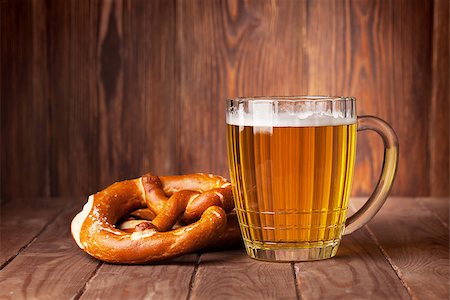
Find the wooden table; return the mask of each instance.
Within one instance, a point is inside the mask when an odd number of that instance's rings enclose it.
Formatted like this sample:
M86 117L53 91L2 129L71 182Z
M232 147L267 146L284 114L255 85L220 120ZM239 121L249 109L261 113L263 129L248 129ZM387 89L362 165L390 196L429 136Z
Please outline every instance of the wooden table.
M164 263L148 265L128 266L106 264L91 258L76 246L70 235L69 223L77 211L81 210L81 199L44 198L46 199L10 200L1 205L0 299L74 299L187 299L338 299L359 298L382 299L449 299L449 198L390 198L377 216L365 228L344 237L336 258L322 261L297 263L275 263L261 262L248 258L242 249L229 251L187 255ZM363 199L351 199L352 206L360 205Z

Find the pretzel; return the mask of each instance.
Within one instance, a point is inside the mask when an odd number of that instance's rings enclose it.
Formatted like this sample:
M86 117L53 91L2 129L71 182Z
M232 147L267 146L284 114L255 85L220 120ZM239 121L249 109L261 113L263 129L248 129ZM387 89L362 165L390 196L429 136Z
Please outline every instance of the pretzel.
M225 214L234 209L230 182L219 176L199 173L190 175L172 176L156 176L148 174L136 179L119 182L112 185L102 191L90 196L82 211L76 215L71 224L72 235L79 247L92 256L103 261L114 263L142 263L158 261L188 253L207 247L215 248L240 241L240 234L235 215ZM134 218L123 221L115 226L118 221L129 215ZM227 228L227 217L230 221Z

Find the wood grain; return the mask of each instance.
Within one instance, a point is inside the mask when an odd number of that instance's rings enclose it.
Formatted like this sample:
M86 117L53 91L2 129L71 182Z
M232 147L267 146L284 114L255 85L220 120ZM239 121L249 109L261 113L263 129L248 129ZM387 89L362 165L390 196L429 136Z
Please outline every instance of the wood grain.
M326 94L351 95L357 98L357 110L360 115L369 114L379 116L391 124L397 132L400 142L400 162L393 193L401 195L428 195L428 163L425 158L428 150L426 141L428 121L426 116L430 95L430 64L429 60L431 53L430 32L419 28L431 28L430 12L431 1L418 1L364 1L340 2L316 1L308 3L307 43L305 47L308 59L309 94ZM378 180L383 156L382 144L376 134L358 134L357 157L353 195L369 195ZM406 125L409 121L414 119L414 124ZM411 125L414 129L414 136L411 132Z
M100 262L91 258L77 247L70 234L70 222L82 205L80 201L76 201L62 213L18 256L0 272L0 298L5 299L70 299L76 296L96 269ZM48 222L49 215L41 220Z
M166 138L174 135L173 117L167 120L167 116L173 115L174 101L169 101L163 106L157 106L164 99L174 99L174 83L170 81L174 75L173 57L174 53L174 7L167 1L124 1L104 1L98 2L72 1L70 7L54 3L56 9L64 8L63 12L55 11L53 20L63 26L53 26L51 49L55 51L56 60L61 55L58 64L52 65L50 76L58 79L52 104L53 135L62 138L53 145L52 194L90 194L116 181L139 176L149 171L161 174L174 172L176 163L174 159L175 150L174 139ZM98 31L91 30L98 25ZM71 79L64 81L65 76ZM52 14L51 8L47 14Z
M176 172L175 123L177 119L174 115L175 101L174 61L175 43L175 10L173 1L68 1L64 2L22 1L16 2L2 1L2 59L8 64L2 64L2 137L2 197L42 195L84 195L92 193L116 181L139 176L149 171L159 174L172 174ZM24 177L33 178L27 189L22 189L19 184ZM20 22L23 17L28 22Z
M0 208L0 270L10 260L38 236L47 225L53 221L57 214L61 211L65 204L64 199L46 198L38 199L28 198L23 199L17 199L4 204Z
M13 229L4 232L3 221L19 220L21 215L35 220L36 227L48 223L40 234L8 264L0 272L0 298L5 299L122 299L126 298L141 299L153 298L170 299L188 298L193 299L275 299L332 299L336 298L379 299L447 299L449 295L448 226L444 226L437 216L438 210L448 210L449 203L448 198L398 198L392 197L368 226L344 238L336 257L328 260L295 264L262 262L250 259L243 250L203 253L195 270L197 255L190 255L162 263L136 266L102 264L91 258L76 246L70 234L70 221L86 199L70 199L48 198L39 201L28 200L28 205L17 205L21 202L16 199L2 206L2 241L11 242L21 234ZM45 213L46 205L58 206L66 203L68 207L56 217ZM352 206L359 207L365 199L352 199ZM4 215L3 207L11 205L9 213Z
M304 262L295 264L295 269L302 299L386 299L410 299L407 289L404 287L376 244L372 239L366 229L362 229L352 234L344 237L339 248L338 253L335 258L327 260L311 262Z
M97 85L99 92L99 161L99 170L105 170L100 175L101 186L109 185L113 181L139 176L149 171L158 174L170 174L176 171L175 123L177 119L173 114L176 105L174 73L175 33L175 10L174 3L169 1L140 1L118 1L108 2L104 1L99 3L100 18L99 22L100 26L97 49L97 62L99 70Z
M124 84L125 92L137 94L127 96L127 100L140 98L135 104L135 114L129 114L125 119L125 124L129 124L128 128L124 126L123 131L129 159L128 163L133 166L132 173L136 176L149 172L156 174L176 174L179 162L176 155L178 140L177 134L178 118L176 111L179 105L179 100L176 96L177 83L175 69L177 61L175 57L176 31L175 27L176 19L175 1L156 0L150 1L141 0L139 7L136 1L126 1L127 8L137 14L142 11L138 18L132 14L126 19L139 20L138 26L132 22L128 24L126 33L129 38L127 44L129 57L141 57L142 61L131 62L126 61L124 66L135 66L139 71L125 69L126 80ZM142 83L140 89L134 89L131 83L141 77ZM135 43L140 40L143 44L141 52L137 49ZM129 133L131 132L141 132L140 137ZM143 89L143 96L136 91ZM136 150L136 145L143 145ZM123 175L129 177L128 173Z
M400 278L414 298L421 299L446 299L450 296L448 283L449 279L449 231L428 209L423 209L417 202L410 198L391 198L386 203L375 218L368 224L368 228ZM356 203L360 199L354 199Z
M193 284L191 295L191 299L292 299L296 299L297 295L292 267L291 263L273 263L256 261L248 257L244 250L234 250L202 254L199 266Z
M434 0L433 21L433 28L432 45L433 49L432 58L432 79L431 104L429 116L429 130L428 132L430 152L430 196L450 196L450 170L449 156L450 138L450 123L449 118L450 110L449 106L450 98L450 68L449 29L450 25L449 20L450 16L449 1L443 0Z
M392 26L380 19L391 13L393 8L384 6L381 1L375 2L361 1L357 2L321 1L308 2L308 22L306 28L308 43L304 46L309 60L308 71L309 82L308 89L308 94L353 96L357 98L357 114L379 114L377 106L381 99L391 104L389 97L385 96L390 87L386 86L387 80L381 76L377 76L376 65L381 64L387 59L380 60L380 55L388 55L387 60L384 64L390 66L392 62L390 51L380 52L381 43L386 43L388 47L392 47L390 37ZM353 195L361 195L370 194L379 176L382 159L382 145L374 134L365 134L358 134L355 176L353 187ZM384 69L389 73L390 69ZM379 21L380 26L376 26Z
M50 149L51 137L49 133L50 121L48 95L49 91L46 84L46 46L43 37L46 33L43 16L44 10L43 1L0 1L0 53L1 61L0 84L1 114L0 121L1 139L0 143L1 161L0 190L2 198L11 197L50 196ZM22 183L27 178L26 188Z
M377 101L372 102L381 108L374 113L387 120L396 131L400 142L400 159L397 178L392 191L394 195L429 195L429 185L427 181L430 177L429 168L429 162L424 158L428 156L428 147L425 140L428 134L427 128L428 124L425 114L429 111L429 104L431 85L431 79L429 75L431 71L430 59L431 55L431 45L429 44L431 31L422 29L433 27L430 19L432 8L432 2L417 0L412 1L405 0L392 2L394 6L388 14L393 15L391 19L392 25L392 35L389 44L392 55L391 61L387 61L385 66L392 65L392 71L386 71L390 75L385 76L385 68L380 68L378 74L392 84L389 92L384 95L390 105L381 104ZM411 127L414 127L414 134L411 134ZM413 120L414 124L409 124L409 120ZM388 45L379 45L384 48ZM410 18L413 13L415 18ZM426 103L421 99L427 99Z
M305 1L281 1L277 2L261 1L177 1L177 49L179 81L178 96L180 100L179 155L180 173L206 171L228 176L225 139L225 99L229 97L260 95L301 94L306 92L306 76L304 76L303 37L301 30L289 30L289 28L302 28L305 21L304 14Z
M128 0L70 1L3 0L1 4L0 32L1 162L0 197L86 195L97 191L118 180L136 177L148 171L158 174L190 173L200 171L228 175L225 140L224 99L235 96L287 94L331 94L355 96L358 100L358 113L377 115L391 123L400 139L400 164L393 194L406 196L449 195L449 99L448 0L349 1L306 1L260 0L200 1ZM382 157L382 144L373 133L359 135L353 195L369 195L378 179ZM23 178L30 178L27 188L23 188Z
M190 282L197 258L197 255L193 254L157 264L148 265L130 266L103 264L88 284L80 299L186 299L188 295L190 287Z
M96 26L95 7L86 2L68 1L65 6L51 1L45 4L45 11L41 20L46 28L46 34L43 38L47 47L46 67L48 75L45 83L49 92L50 130L52 141L50 145L50 161L51 195L81 195L80 192L93 193L98 185L98 176L97 167L99 156L95 149L98 145L97 123L95 118L97 111L96 91L93 84L96 70L94 62L94 48L86 47L95 41L95 32L88 29Z
M423 198L419 198L415 199L423 208L432 212L441 222L444 226L449 227L449 206L450 198L446 197L447 198L439 198L435 197L431 198L425 197Z

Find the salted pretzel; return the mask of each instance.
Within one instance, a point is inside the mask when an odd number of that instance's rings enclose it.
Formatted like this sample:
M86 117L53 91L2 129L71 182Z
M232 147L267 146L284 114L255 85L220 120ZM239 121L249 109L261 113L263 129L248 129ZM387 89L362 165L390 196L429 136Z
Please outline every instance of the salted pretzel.
M236 216L230 213L234 208L231 185L227 180L221 177L208 174L199 173L190 175L172 176L156 176L148 174L136 179L119 182L112 185L102 191L90 196L82 211L76 215L71 224L72 235L79 247L92 256L103 261L115 263L141 263L159 261L187 253L193 252L206 247L215 248L225 245L235 244L241 240Z

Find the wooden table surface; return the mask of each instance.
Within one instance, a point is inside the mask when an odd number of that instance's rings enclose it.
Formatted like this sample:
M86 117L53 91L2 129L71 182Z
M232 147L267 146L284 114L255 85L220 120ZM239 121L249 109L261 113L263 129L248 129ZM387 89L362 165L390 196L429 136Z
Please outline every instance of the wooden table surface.
M78 248L70 236L69 222L82 207L82 199L49 198L5 201L1 205L0 299L153 299L354 299L449 299L449 198L399 198L391 197L381 211L367 226L344 238L335 258L323 261L291 263L275 263L261 262L248 258L243 249L228 251L187 255L164 263L134 266L114 265L103 263L91 258ZM358 207L364 199L351 199L351 206Z

